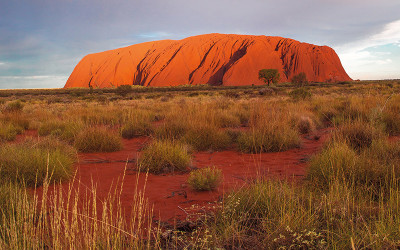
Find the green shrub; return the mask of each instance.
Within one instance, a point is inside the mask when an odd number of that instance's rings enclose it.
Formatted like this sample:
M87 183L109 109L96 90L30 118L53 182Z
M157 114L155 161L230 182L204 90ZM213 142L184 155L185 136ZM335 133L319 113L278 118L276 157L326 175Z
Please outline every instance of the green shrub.
M316 129L316 125L314 121L310 116L304 115L297 115L293 117L291 121L293 127L301 134L306 134L311 132L315 130Z
M132 86L130 85L121 85L116 88L116 93L120 94L118 95L124 96L131 92L132 92Z
M356 150L360 150L363 148L369 147L374 139L380 138L380 132L375 128L369 124L365 122L361 121L353 121L345 123L336 130L334 136L335 140L341 140L347 142L349 146Z
M7 104L5 108L5 111L8 112L21 112L23 110L24 104L19 100L15 100L17 101L13 101L8 103Z
M8 220L16 218L18 216L18 212L16 207L16 203L22 199L26 199L29 203L31 201L28 196L26 190L23 188L13 183L6 182L2 183L0 181L0 225L4 226L4 224L8 222Z
M300 73L294 76L293 77L291 81L292 83L298 85L296 86L301 86L301 87L308 83L306 74L303 72Z
M26 184L28 186L41 185L45 179L47 174L50 181L64 181L72 176L73 165L76 160L76 151L71 147L54 139L52 140L39 141L39 142L28 140L20 144L3 144L0 148L0 175L3 180L15 181Z
M243 133L239 136L238 141L238 145L240 150L244 152L250 153L271 152L278 152L283 151L300 146L300 139L299 135L297 131L287 126L279 127L272 126L272 127L257 128L253 128L249 131Z
M295 89L290 92L289 91L289 95L293 100L297 101L301 100L310 99L312 96L311 92L306 89L307 88L298 88L296 89Z
M309 231L316 225L317 220L316 211L312 211L309 205L311 202L315 202L312 195L304 192L302 187L295 188L284 182L274 181L256 181L225 196L223 203L222 208L216 216L215 232L219 240L223 242L224 247L231 249L278 249L279 247L287 249L323 249L326 244L324 234L320 239L307 242L298 241Z
M266 96L271 96L275 94L276 94L276 93L273 88L267 87L269 88L263 88L258 91L259 95Z
M388 104L382 111L382 121L385 127L386 132L390 134L391 135L399 135L400 133L400 98L398 97L397 97Z
M167 173L179 171L187 171L188 168L191 161L191 158L186 147L183 145L175 142L167 141L154 141L146 147L143 151L139 159L138 164L139 169L143 171L149 171L150 173L157 174Z
M187 131L182 138L182 141L194 147L197 151L212 150L220 150L228 148L232 142L230 137L227 132L219 129L215 127L200 124L194 126Z
M161 139L169 139L173 140L175 139L179 139L185 134L188 129L187 124L183 124L182 122L176 121L167 120L166 122L162 124L154 130L155 136L156 138Z
M241 121L239 117L227 112L220 112L216 114L215 118L215 122L217 126L222 128L231 127L240 127L241 123Z
M18 134L19 130L12 125L13 124L8 123L4 123L0 122L0 142L3 141L11 141L15 139L17 134Z
M87 128L79 133L76 137L75 142L75 146L79 152L112 152L117 151L122 149L122 144L120 135L112 130L101 127L94 127L92 128Z
M330 145L320 153L312 158L310 165L307 171L307 177L310 182L318 188L328 189L330 185L334 180L343 178L346 173L346 177L351 177L355 175L354 170L356 166L358 157L355 151L351 148L345 143L333 143Z
M3 117L3 120L11 124L17 129L19 130L19 133L22 133L24 129L25 130L29 129L30 124L30 120L23 114L18 112L8 112L10 113L5 113Z
M369 148L364 148L360 153L353 149L344 142L332 142L319 154L312 158L307 174L307 178L313 186L327 190L334 182L338 182L345 186L354 187L362 190L366 193L370 193L374 197L378 197L383 198L388 196L388 192L394 186L398 187L400 178L400 143L392 143L384 139L373 140Z
M149 135L152 131L151 123L150 122L142 121L132 122L134 121L126 123L122 126L121 131L122 137L126 139L130 139L135 137Z
M83 124L77 121L46 121L41 124L38 129L38 134L41 136L46 136L50 135L66 141L70 143L74 142L77 135L83 128Z
M218 186L221 181L222 176L222 172L221 170L214 167L206 167L208 168L204 168L193 171L190 174L187 181L191 188L197 191L209 191L214 190Z

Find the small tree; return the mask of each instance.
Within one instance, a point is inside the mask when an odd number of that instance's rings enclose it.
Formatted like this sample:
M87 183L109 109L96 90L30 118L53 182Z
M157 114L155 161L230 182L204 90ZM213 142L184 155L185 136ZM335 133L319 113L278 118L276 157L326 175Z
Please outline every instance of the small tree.
M305 83L306 84L308 83L306 75L304 72L302 72L294 76L293 77L291 81L292 83L302 87L303 87Z
M276 83L279 81L280 77L280 75L277 69L261 69L259 72L259 79L265 81L263 82L268 83L268 87L272 81L272 83Z

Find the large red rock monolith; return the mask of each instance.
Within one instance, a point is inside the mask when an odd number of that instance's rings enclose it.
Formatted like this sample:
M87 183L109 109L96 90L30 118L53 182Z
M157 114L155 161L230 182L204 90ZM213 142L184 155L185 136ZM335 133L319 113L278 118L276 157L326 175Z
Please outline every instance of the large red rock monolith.
M305 72L309 81L317 82L338 81L346 81L351 80L343 68L339 58L333 49L327 46L318 46L306 43L302 43L288 38L263 36L214 34L208 34L191 37L181 40L166 40L143 43L104 52L86 55L77 65L66 83L64 88L77 87L109 87L123 85L162 86L173 86L190 84L195 85L201 84L224 85L257 85L265 83L258 79L258 70L263 69L274 68L280 71L280 82L287 82L295 75L301 72Z

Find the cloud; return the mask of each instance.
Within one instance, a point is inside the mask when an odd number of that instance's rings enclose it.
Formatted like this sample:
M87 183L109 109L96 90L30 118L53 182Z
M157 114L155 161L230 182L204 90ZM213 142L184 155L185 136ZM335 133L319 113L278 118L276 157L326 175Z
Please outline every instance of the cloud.
M20 78L1 80L0 87L19 85L25 80L31 84L35 82L43 87L43 81L52 86L62 86L61 79L54 76L63 76L65 80L82 57L88 54L149 41L163 39L181 39L188 36L214 32L281 36L315 44L331 46L338 52L347 70L360 72L365 71L361 66L382 63L382 67L396 64L395 54L381 54L386 51L373 51L370 47L396 42L395 47L400 48L398 34L400 22L398 14L400 4L399 0L325 0L305 0L301 1L283 0L279 1L267 0L205 0L201 1L173 0L132 1L120 0L111 1L103 0L71 0L65 1L43 0L37 1L20 0L2 2L0 10L0 63L0 76L53 76L39 80L34 78Z
M335 48L338 53L345 68L351 76L355 78L366 79L400 78L400 72L396 69L400 67L400 60L397 54L400 46L400 19L387 24L378 32L363 39L354 41ZM384 47L385 51L378 51Z
M16 89L37 88L62 88L67 80L67 76L55 75L32 75L30 76L0 76L0 89Z

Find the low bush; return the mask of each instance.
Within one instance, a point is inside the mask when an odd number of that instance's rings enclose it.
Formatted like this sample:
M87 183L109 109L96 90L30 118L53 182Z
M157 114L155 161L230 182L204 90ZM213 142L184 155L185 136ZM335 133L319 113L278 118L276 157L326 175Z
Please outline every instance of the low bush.
M3 180L16 181L30 186L41 185L47 176L50 181L61 181L66 180L71 177L73 169L73 165L76 160L76 152L71 146L53 139L54 140L35 141L27 140L20 144L3 144L0 148L0 175Z
M313 196L303 191L303 188L294 188L285 182L273 181L256 181L256 182L239 189L231 193L225 197L222 208L216 216L215 223L215 233L219 240L223 242L224 247L231 249L276 249L280 248L291 249L323 249L327 246L326 235L321 233L320 229L312 230L317 224L318 220L317 211L313 211L309 205L313 202L317 203Z
M74 144L78 151L83 152L112 152L117 151L122 149L122 144L120 135L112 130L102 127L95 127L91 128L87 128L82 131L77 135L75 140L75 144Z
M293 117L291 121L292 126L301 134L306 134L311 132L315 130L316 129L316 125L314 121L310 116L306 115L297 115Z
M188 152L187 148L182 144L176 142L166 141L160 141L156 140L147 146L143 151L140 157L138 162L138 166L141 171L147 171L154 174L171 173L178 172L187 171L188 168L191 161L191 157Z
M307 88L298 88L296 89L295 89L290 92L289 91L289 95L293 100L297 101L301 100L310 99L312 96L311 92L306 89Z
M129 122L125 124L121 127L121 134L123 138L128 139L129 139L140 136L144 136L149 135L152 131L152 127L150 122L140 121L136 122Z
M300 73L294 76L293 77L291 81L292 83L302 87L306 84L308 83L306 74L303 72Z
M390 189L399 186L400 170L400 143L395 143L389 142L384 138L373 140L370 146L359 152L352 148L345 142L332 142L319 154L312 158L307 174L307 179L311 182L313 186L324 190L328 190L332 183L338 182L349 187L354 187L377 198L383 199L388 196Z
M226 112L219 112L215 114L215 125L221 128L232 127L240 127L241 123L241 121L239 117L225 111Z
M269 88L263 88L258 91L259 95L266 96L271 96L276 94L273 88L267 87Z
M31 200L24 188L20 187L14 183L7 182L0 183L0 225L4 226L4 222L14 219L18 219L19 214L18 213L18 209L15 205L22 199L24 199L29 202L31 202ZM0 235L0 239L2 238Z
M183 142L192 146L198 151L213 150L222 150L228 148L232 144L231 138L227 132L219 129L215 127L204 124L198 124L188 129L182 138Z
M156 138L161 139L168 139L172 140L179 139L185 134L188 129L188 125L187 122L183 121L177 117L176 118L167 118L161 125L154 129L154 134Z
M121 133L123 138L129 139L134 137L141 136L149 135L153 130L151 122L157 119L153 112L136 109L132 109L125 113L123 124L121 128Z
M193 189L197 191L210 191L216 189L219 184L221 181L222 176L222 172L221 170L214 167L206 167L208 168L204 168L193 171L190 174L187 181L190 187Z
M3 141L11 141L15 139L17 134L18 134L19 130L12 125L13 124L8 123L4 123L0 122L0 142Z
M238 138L238 145L240 150L244 152L250 153L271 152L278 152L283 151L300 146L300 137L297 131L293 129L288 126L277 127L273 126L259 128L253 128L249 131L242 133Z
M386 132L390 134L391 135L399 135L400 133L400 98L394 98L394 100L385 107L382 111L382 121L384 125Z
M8 103L7 104L5 108L5 111L8 112L21 112L23 110L24 104L19 100L15 100L17 101L13 101Z
M344 141L355 150L360 150L363 148L369 147L374 139L378 139L381 135L380 131L368 123L359 120L357 121L347 122L340 126L335 132L333 137L335 140Z
M74 142L77 135L83 128L84 127L82 123L78 121L59 121L56 120L52 121L48 121L44 122L39 126L38 130L38 134L41 136L46 136L50 135L66 141L70 143Z
M21 132L22 133L24 129L25 130L29 129L30 125L30 119L27 118L24 114L17 112L12 112L10 113L6 113L4 114L2 119L7 122L11 124Z
M327 190L332 182L338 178L340 179L346 175L346 179L355 175L354 170L357 164L357 153L350 147L345 143L333 143L330 145L320 153L312 158L310 165L307 171L307 178L316 188L320 188L324 190Z
M127 94L132 92L132 86L130 85L121 85L116 88L116 93L122 96L126 96Z

